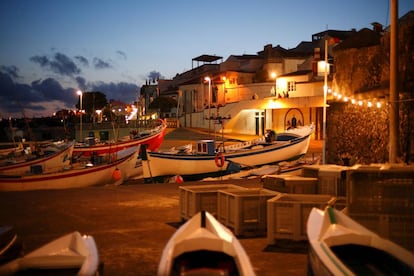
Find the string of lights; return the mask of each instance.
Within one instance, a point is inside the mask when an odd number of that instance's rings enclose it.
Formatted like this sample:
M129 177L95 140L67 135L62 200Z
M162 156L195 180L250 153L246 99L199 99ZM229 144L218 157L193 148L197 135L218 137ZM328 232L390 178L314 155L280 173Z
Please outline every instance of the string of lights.
M334 99L345 102L350 103L357 106L364 107L372 108L373 107L380 108L386 106L389 102L382 99L358 99L354 97L350 97L342 94L338 92L334 91L328 89L328 93L332 95Z

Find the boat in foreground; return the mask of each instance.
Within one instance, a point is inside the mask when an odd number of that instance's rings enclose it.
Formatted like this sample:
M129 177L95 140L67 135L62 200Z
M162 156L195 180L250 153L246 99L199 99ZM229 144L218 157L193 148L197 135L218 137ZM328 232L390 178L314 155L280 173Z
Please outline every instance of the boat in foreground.
M158 149L163 141L166 131L167 126L166 121L160 119L160 124L147 132L143 133L139 136L131 139L123 140L115 142L105 142L97 144L91 145L81 144L77 144L74 149L73 154L74 157L89 157L93 155L97 155L101 156L116 153L120 151L131 147L135 147L139 145L146 145L148 149L154 151Z
M42 153L37 155L32 153L26 156L22 156L21 158L14 158L5 160L0 167L0 174L5 175L21 175L30 173L35 172L35 173L50 172L62 169L65 166L70 164L72 155L74 148L74 141L67 143L54 143L41 148Z
M0 266L0 275L12 275L23 272L29 275L40 275L45 274L50 275L54 274L59 276L63 273L70 273L84 276L93 275L98 275L99 262L99 255L95 241L92 236L82 235L76 231L59 238L35 250L24 256L20 257Z
M310 137L314 130L313 126L306 126L282 133L278 134L276 139L272 141L267 140L263 138L223 147L221 147L221 151L217 151L214 140L204 140L198 141L196 152L182 153L184 152L147 152L147 154L143 154L143 174L146 181L150 181L158 177L179 175L186 180L194 180L208 177L224 175L236 172L242 168L248 168L290 160L294 160L300 158L307 152L309 145Z
M21 191L32 190L55 189L59 189L78 188L82 187L103 185L110 184L120 184L125 180L133 176L136 170L138 154L138 147L126 149L122 155L126 155L113 162L96 165L90 163L84 164L75 164L71 167L58 172L38 174L28 175L4 176L0 176L0 191Z
M310 213L307 223L307 233L310 245L309 254L309 275L414 275L414 254L389 240L382 238L373 232L364 227L352 219L342 212L329 207L324 210L313 208Z
M173 235L167 243L163 251L158 268L158 275L255 275L250 260L242 246L232 232L220 223L208 212L202 211L194 216L180 227Z

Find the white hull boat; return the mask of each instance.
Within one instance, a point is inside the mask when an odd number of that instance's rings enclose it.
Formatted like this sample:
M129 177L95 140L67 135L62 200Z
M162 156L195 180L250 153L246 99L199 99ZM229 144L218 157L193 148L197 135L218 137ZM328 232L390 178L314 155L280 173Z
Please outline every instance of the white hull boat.
M236 172L242 168L252 168L263 165L298 159L306 153L309 147L310 137L313 132L313 126L295 129L278 135L276 140L271 142L266 142L262 139L242 143L225 147L223 152L218 152L214 149L209 152L200 152L200 150L194 153L181 154L157 152L149 152L143 155L143 175L146 180L151 180L157 177L179 175L185 179L201 179L206 177L210 177L224 175ZM200 140L197 148L205 148L211 146Z
M232 232L221 224L208 212L202 211L195 215L178 229L169 240L164 249L159 263L157 275L161 276L174 275L255 275L250 260L242 246Z
M55 189L60 189L77 188L91 186L96 186L110 184L119 185L124 181L134 176L136 172L138 153L138 147L127 149L126 151L130 151L130 154L122 153L123 157L113 162L99 165L85 164L87 165L76 164L72 167L59 172L38 174L39 175L30 175L4 176L0 177L0 191L21 191L32 190Z
M13 275L20 272L39 275L47 273L50 274L60 275L65 272L71 271L75 274L82 276L98 275L99 262L99 256L96 244L92 236L82 235L76 231L59 238L41 247L22 257L20 257L0 266L0 275Z
M52 149L50 151L46 148L44 154L35 158L10 159L4 164L0 167L0 175L21 175L33 173L37 173L50 172L60 170L71 163L71 159L74 148L74 142L69 142L71 143L57 144L48 148Z
M342 212L329 207L324 211L317 208L313 208L308 218L307 225L307 233L310 245L309 254L309 275L414 275L414 254L389 240L382 238L373 232L362 226Z

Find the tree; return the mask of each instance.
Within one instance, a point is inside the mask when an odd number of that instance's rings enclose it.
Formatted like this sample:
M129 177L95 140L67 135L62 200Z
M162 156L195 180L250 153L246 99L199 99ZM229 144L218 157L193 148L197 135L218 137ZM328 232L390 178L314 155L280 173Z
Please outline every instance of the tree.
M160 109L160 112L170 112L171 109L175 107L177 107L177 101L174 99L170 97L165 96L161 96L156 98L150 103L149 108L150 109Z
M108 103L105 94L101 92L97 91L92 91L94 92L84 92L82 96L82 109L85 110L85 113L90 114L92 114L97 110L103 109L107 104ZM80 98L76 107L80 110Z

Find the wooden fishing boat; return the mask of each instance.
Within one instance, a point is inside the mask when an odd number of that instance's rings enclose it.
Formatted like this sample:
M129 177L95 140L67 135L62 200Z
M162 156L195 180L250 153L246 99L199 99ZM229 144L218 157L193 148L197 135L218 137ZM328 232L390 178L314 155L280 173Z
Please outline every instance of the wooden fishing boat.
M98 275L99 263L99 256L96 244L92 236L82 235L76 231L59 238L41 247L22 257L20 257L0 266L0 275L14 275L22 272L31 275L40 275L45 274L50 275L54 274L59 276L63 273L69 273L86 276L91 275Z
M80 157L78 156L89 157L93 155L93 154L101 156L115 153L121 150L131 147L135 147L138 145L146 145L148 149L153 151L157 150L160 146L164 139L165 134L167 126L166 121L160 119L160 125L134 138L128 138L127 140L123 140L115 142L105 142L92 145L82 144L76 144L73 153L74 157Z
M134 175L138 156L138 147L128 149L131 153L113 162L94 165L92 163L82 164L75 164L58 172L28 175L6 176L0 176L0 191L20 191L31 190L54 189L63 189L112 184L116 184L117 185Z
M232 232L220 223L208 212L202 211L195 215L178 229L173 235L167 243L163 251L158 268L158 275L255 275L249 258L244 249Z
M143 174L146 181L150 181L158 177L179 175L186 180L194 180L208 177L224 175L239 171L242 168L248 168L290 160L294 160L300 158L307 152L309 145L310 137L313 132L313 126L308 126L291 130L284 133L280 133L274 141L266 141L264 138L223 147L217 152L214 140L202 140L197 142L197 151L189 153L155 152L147 152L147 154L143 154Z
M51 172L55 171L60 170L71 163L71 159L74 148L74 141L67 143L53 143L40 148L42 153L35 154L31 153L20 157L14 157L3 161L0 167L0 175L22 175L32 173L36 173Z
M310 245L309 254L309 269L310 275L414 275L414 254L389 240L382 238L376 234L359 224L342 212L329 207L324 211L317 208L313 208L308 218L307 225L307 233Z

